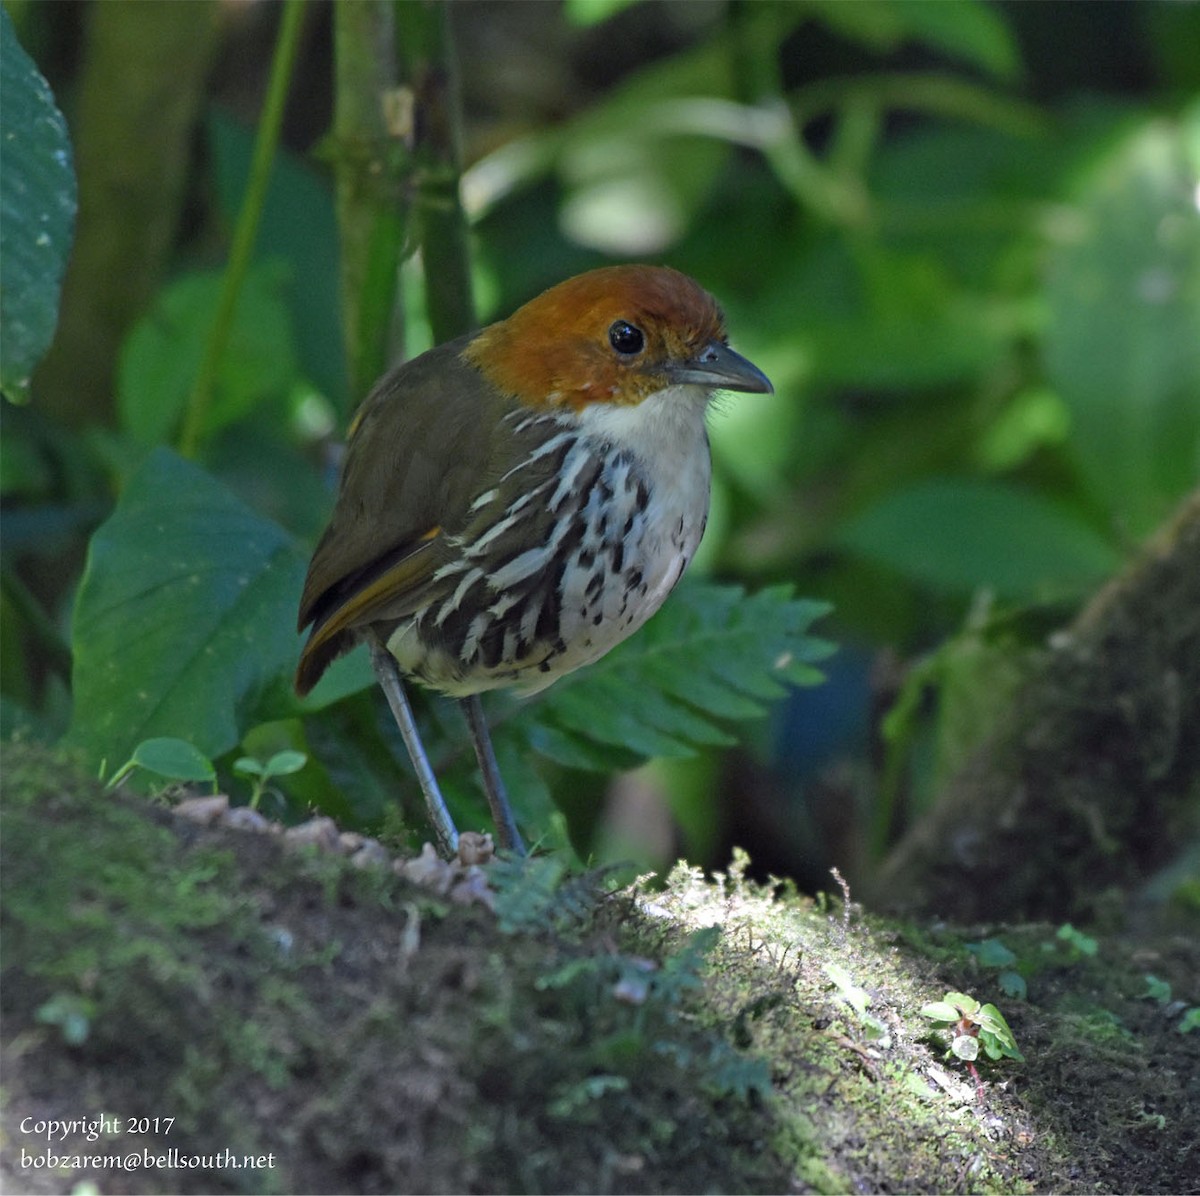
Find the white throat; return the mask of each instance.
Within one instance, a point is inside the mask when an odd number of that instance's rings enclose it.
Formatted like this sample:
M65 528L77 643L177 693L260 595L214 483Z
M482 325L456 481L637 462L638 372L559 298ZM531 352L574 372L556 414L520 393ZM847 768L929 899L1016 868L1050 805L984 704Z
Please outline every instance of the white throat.
M703 503L707 506L710 466L705 415L713 391L693 383L668 387L651 395L638 404L624 405L601 403L587 404L580 413L580 423L585 435L605 440L627 451L668 487L700 485L703 491Z

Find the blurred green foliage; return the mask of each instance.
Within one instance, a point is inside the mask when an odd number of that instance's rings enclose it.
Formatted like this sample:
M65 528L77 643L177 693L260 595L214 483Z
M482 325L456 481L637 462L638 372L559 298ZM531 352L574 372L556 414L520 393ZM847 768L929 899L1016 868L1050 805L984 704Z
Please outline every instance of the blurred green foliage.
M913 671L890 764L855 795L867 807L884 793L876 849L895 831L893 793L903 777L921 803L1013 689L1013 658L1115 570L1200 476L1200 7L1009 5L970 0L735 0L707 3L571 0L567 3L454 4L450 12L465 100L466 168L460 189L472 229L474 298L483 320L499 317L546 285L606 260L664 260L698 277L725 304L733 342L774 379L776 395L722 399L711 423L716 472L712 518L696 570L753 586L785 581L838 607L836 637L907 660L929 651L937 665ZM279 781L298 811L311 803L349 821L379 825L401 766L354 657L339 665L320 701L302 710L262 679L284 678L300 647L291 626L305 555L330 503L330 445L354 409L338 312L337 235L329 166L352 149L329 138L329 20L315 8L255 249L203 431L194 486L168 456L211 327L219 274L246 187L276 5L222 10L221 46L254 72L215 71L195 131L192 177L156 300L124 333L119 361L76 365L115 374L115 418L83 411L68 430L34 380L31 407L3 406L3 726L84 743L93 757L120 756L146 734L183 735L226 757L302 749L311 766ZM18 7L19 34L47 74L72 127L96 12L34 2ZM542 773L503 734L498 746L515 788L564 790L577 844L594 843L596 783ZM242 518L246 548L217 589L196 585L187 544ZM419 258L408 253L400 275L406 355L429 345ZM677 770L673 803L716 819L715 769ZM98 587L132 601L166 586L179 594L170 622L93 601ZM422 714L435 757L465 764L458 725L435 703ZM12 159L5 145L4 261L29 235L8 207ZM103 519L118 498L145 526L117 541ZM182 508L207 486L212 500L171 544ZM234 665L251 626L257 642L214 688L213 656ZM11 400L10 291L5 275L5 386ZM175 679L160 692L139 679L166 669ZM692 843L714 841L685 814ZM922 697L932 688L943 699L932 718ZM130 170L137 171L137 130L129 130ZM10 22L2 17L6 57L15 52Z
M0 267L0 385L11 401L23 401L28 395L31 371L48 347L56 321L61 280L70 243L76 207L76 188L66 127L46 82L20 45L7 12L0 10L0 106L4 110L7 133L4 149L6 168L0 176L0 228L3 238Z

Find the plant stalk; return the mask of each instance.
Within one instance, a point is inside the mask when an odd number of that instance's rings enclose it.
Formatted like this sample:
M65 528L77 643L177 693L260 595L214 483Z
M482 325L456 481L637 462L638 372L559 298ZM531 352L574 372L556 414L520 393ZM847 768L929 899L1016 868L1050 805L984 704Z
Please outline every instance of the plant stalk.
M462 166L462 115L448 6L443 0L428 5L395 0L397 47L414 99L414 177L415 215L423 265L427 315L435 344L474 329L476 320L471 281L468 223L459 197Z
M340 286L350 405L356 405L386 368L403 353L403 317L398 305L399 263L405 241L407 176L411 166L408 145L411 140L411 106L406 106L406 93L399 88L394 50L393 13L387 0L342 0L334 6L335 62L334 156L337 214L341 253Z
M278 144L285 103L297 55L306 0L286 0L275 45L263 114L258 127L247 190L241 206L214 318L199 371L188 401L179 446L184 457L195 457L199 449L212 401L218 368L227 345L239 294L251 261L268 189L275 152Z

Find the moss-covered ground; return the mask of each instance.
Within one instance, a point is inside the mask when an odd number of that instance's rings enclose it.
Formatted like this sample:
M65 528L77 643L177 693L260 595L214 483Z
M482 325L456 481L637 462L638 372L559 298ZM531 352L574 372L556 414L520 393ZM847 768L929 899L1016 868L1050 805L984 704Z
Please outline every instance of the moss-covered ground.
M1066 938L1052 925L965 928L878 920L839 900L813 900L744 878L742 861L712 880L680 866L663 886L614 890L600 877L570 877L553 859L491 866L496 909L455 903L382 868L354 868L341 856L288 849L276 835L198 826L152 804L104 793L61 760L33 747L6 746L3 800L3 1188L13 1192L954 1192L1200 1191L1200 1032L1179 1029L1199 998L1200 948L1193 926L1147 924ZM968 992L1003 1009L1026 1061L980 1062L982 1091L918 1011L950 989ZM114 1161L146 1147L152 1158L124 1171ZM75 1122L52 1142L29 1126ZM110 1124L93 1142L81 1123L104 1114ZM1004 995L1021 974L1029 999Z

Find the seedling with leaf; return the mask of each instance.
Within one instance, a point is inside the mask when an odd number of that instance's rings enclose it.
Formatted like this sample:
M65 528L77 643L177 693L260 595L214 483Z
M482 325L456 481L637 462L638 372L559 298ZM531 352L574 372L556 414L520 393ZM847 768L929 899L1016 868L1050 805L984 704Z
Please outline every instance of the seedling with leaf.
M188 741L170 737L157 737L142 741L135 749L131 758L115 772L106 785L111 790L138 768L172 782L202 782L212 785L212 791L216 793L216 772L213 762ZM251 780L250 808L257 809L265 792L277 792L268 786L273 778L293 774L305 766L308 757L303 753L293 750L281 750L263 761L249 755L237 759L232 766L235 773Z
M1024 1059L1016 1044L1015 1038L1003 1015L994 1004L981 1004L970 995L958 992L947 992L942 1000L927 1004L920 1009L920 1015L932 1021L935 1029L949 1032L953 1036L949 1052L964 1062L975 1081L978 1097L982 1101L984 1097L982 1085L975 1063L981 1048L990 1060L996 1061L1006 1057L1023 1063Z
M1053 952L1060 947L1067 963L1075 963L1086 958L1094 957L1098 950L1098 940L1078 930L1071 923L1065 923L1056 930L1055 942L1043 944L1043 950L1048 953Z
M106 788L113 789L138 768L170 781L209 783L216 792L216 774L213 762L188 741L172 737L156 737L140 741L129 759L116 771L107 783Z
M988 938L978 942L965 944L967 949L977 960L982 967L1000 969L997 981L1002 992L1007 996L1025 1000L1028 992L1026 980L1020 969L1032 970L1027 962L1022 960L998 938Z
M286 749L275 753L265 763L254 757L246 756L238 758L232 766L235 773L251 779L252 789L249 805L253 809L257 809L264 793L271 792L281 797L276 790L268 786L268 782L275 777L290 775L302 769L308 760L304 753L290 749Z
M1150 973L1143 976L1146 983L1146 990L1139 995L1143 999L1153 1000L1163 1007L1165 1012L1173 1015L1184 1014L1176 1027L1179 1033L1188 1034L1200 1028L1200 1007L1195 1006L1189 1007L1182 1001L1173 1001L1171 984Z

